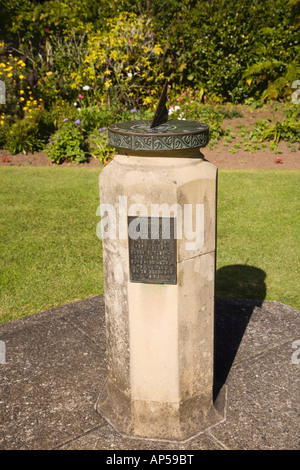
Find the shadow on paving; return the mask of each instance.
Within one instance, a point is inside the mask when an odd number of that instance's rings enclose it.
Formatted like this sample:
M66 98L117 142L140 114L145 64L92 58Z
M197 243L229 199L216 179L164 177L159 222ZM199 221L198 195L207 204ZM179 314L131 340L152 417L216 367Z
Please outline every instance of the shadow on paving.
M218 269L216 273L216 293L217 291L215 318L215 353L214 376L214 398L216 399L220 390L225 383L233 362L254 309L261 306L266 296L266 285L265 283L266 273L262 270L256 267L245 265L230 265ZM236 305L233 299L259 299L257 300L245 300L244 305L242 309L239 301Z

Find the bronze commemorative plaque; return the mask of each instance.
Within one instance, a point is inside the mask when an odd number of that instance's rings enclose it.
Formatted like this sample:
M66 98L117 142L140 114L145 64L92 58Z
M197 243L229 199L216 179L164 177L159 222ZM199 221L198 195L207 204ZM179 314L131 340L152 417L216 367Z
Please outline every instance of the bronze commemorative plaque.
M160 284L177 284L177 247L175 235L176 226L175 223L175 218L170 217L156 217L128 216L129 254L130 282L134 282Z

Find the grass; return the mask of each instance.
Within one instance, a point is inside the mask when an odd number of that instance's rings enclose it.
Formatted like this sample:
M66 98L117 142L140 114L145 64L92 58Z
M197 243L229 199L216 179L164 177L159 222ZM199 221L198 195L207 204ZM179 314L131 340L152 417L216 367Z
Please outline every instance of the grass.
M223 170L219 172L218 191L218 226L217 259L217 296L276 300L298 308L300 307L299 285L299 231L300 227L299 210L299 171L257 170L248 171L242 170Z
M63 304L103 293L103 279L101 242L96 236L98 197L99 168L86 168L11 167L0 169L0 205L1 211L0 234L1 253L0 266L0 322L4 322ZM299 235L299 171L270 171L220 170L218 181L218 227L216 295L225 297L269 299L280 301L299 309L300 305L298 283Z
M96 211L99 204L98 187L99 169L28 167L0 168L0 206L1 210L0 237L1 250L0 269L0 322L6 321L76 300L103 293L102 257L101 243L96 234L96 226L99 221Z

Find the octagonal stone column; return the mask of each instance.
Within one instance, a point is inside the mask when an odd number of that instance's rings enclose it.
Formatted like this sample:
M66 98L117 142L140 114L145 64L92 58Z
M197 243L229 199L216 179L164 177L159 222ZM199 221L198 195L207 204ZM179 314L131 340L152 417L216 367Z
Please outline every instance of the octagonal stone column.
M100 187L100 201L104 219L106 204L115 207L115 237L103 238L103 260L104 264L108 375L106 384L97 402L97 410L124 435L173 440L183 440L220 421L221 417L213 403L214 325L216 221L216 186L217 168L206 160L197 148L186 156L166 157L127 155L117 155L112 162L101 171L99 183ZM132 282L129 251L128 216L161 217L174 217L177 230L176 249L176 279L174 283L140 282Z

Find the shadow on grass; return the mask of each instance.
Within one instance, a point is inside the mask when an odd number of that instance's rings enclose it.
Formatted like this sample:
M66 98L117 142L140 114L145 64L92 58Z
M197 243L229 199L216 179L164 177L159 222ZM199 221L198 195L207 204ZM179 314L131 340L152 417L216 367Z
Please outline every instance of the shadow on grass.
M222 386L226 381L228 375L254 308L261 305L266 295L266 285L265 283L266 273L262 270L256 267L244 265L230 265L218 269L216 273L216 301L215 324L215 353L214 376L214 395L216 398Z

